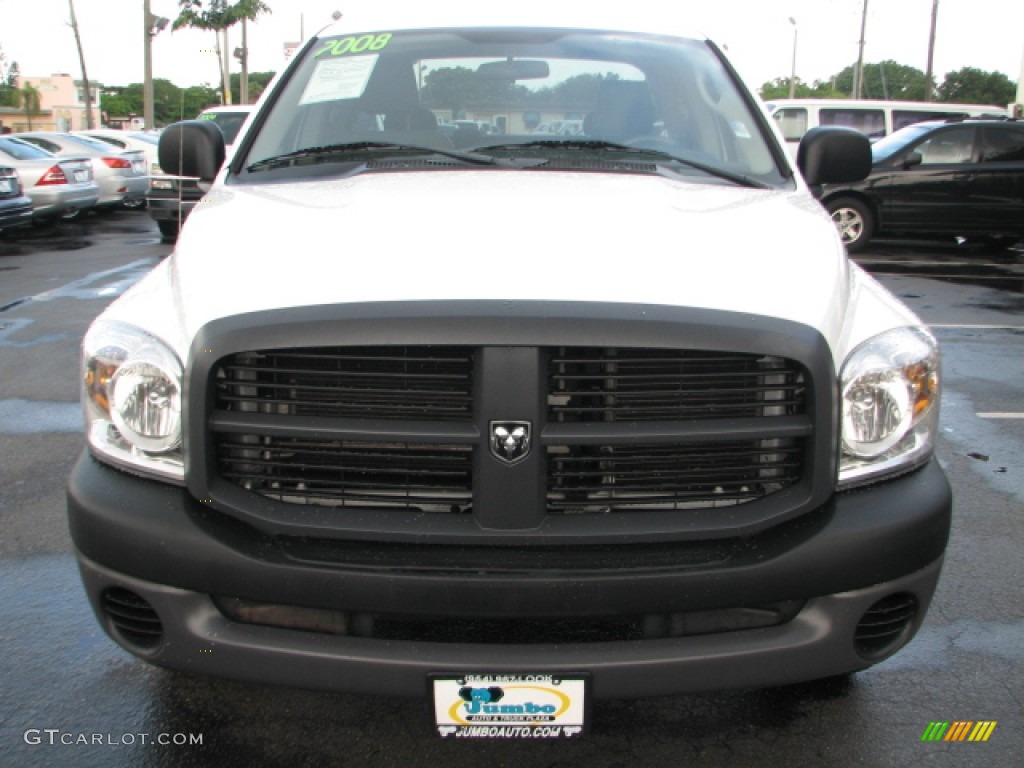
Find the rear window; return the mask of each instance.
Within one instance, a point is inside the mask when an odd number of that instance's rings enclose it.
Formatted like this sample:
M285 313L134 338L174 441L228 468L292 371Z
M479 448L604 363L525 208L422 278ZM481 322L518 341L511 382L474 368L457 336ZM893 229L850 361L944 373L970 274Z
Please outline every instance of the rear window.
M44 150L31 144L7 137L0 137L0 151L13 158L19 160L26 160L52 158L51 154Z

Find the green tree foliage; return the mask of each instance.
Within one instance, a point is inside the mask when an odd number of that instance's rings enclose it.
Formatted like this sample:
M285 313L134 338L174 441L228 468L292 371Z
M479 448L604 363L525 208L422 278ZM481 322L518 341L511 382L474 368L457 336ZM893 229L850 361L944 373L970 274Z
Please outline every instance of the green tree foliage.
M169 80L157 78L153 81L154 101L154 118L157 126L164 126L183 119L193 119L204 109L219 102L217 89L205 84L182 89ZM127 86L112 86L105 89L101 98L101 110L109 117L124 117L143 114L143 83L135 83Z
M940 101L951 103L976 104L988 104L1002 106L1014 101L1017 87L1006 75L998 72L987 72L971 67L964 67L958 71L947 73L937 92Z
M926 77L922 70L890 60L865 65L863 69L863 82L861 92L862 98L874 99L924 101ZM843 93L853 94L854 67L850 65L835 76L836 89Z
M5 106L14 108L18 107L19 102L17 92L17 83L19 75L19 68L17 62L12 61L10 65L5 72L0 73L0 106Z
M454 116L458 116L469 105L504 104L517 102L527 89L507 81L479 79L474 70L463 67L438 68L425 74L422 85L422 97L424 105L429 108L450 110Z
M1014 100L1016 86L1007 76L999 72L986 72L969 66L954 72L947 73L943 82L934 91L938 102L952 103L1006 105ZM869 99L924 101L925 74L916 68L899 64L891 59L884 62L864 64L862 97ZM797 98L847 98L852 96L854 67L850 65L828 80L816 81L810 87L798 80L796 91ZM789 78L777 78L763 84L760 90L763 99L770 100L789 97Z
M249 72L248 79L249 100L254 103L260 96L275 73L273 72ZM231 78L232 102L236 104L240 103L240 86L241 74L232 72Z
M803 82L798 77L794 98L843 98L849 96L834 87L831 81L815 81L809 85ZM765 101L789 97L790 87L790 78L777 78L761 85L760 94Z

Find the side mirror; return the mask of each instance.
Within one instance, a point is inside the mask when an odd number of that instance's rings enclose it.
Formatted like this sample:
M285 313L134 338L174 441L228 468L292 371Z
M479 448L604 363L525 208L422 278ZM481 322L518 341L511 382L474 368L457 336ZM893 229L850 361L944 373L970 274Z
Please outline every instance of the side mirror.
M903 161L902 165L905 170L915 166L920 165L923 161L923 156L920 152L915 150L907 154Z
M169 175L196 177L205 181L212 181L220 170L226 155L224 137L220 129L211 121L190 120L176 123L166 128L161 135L158 147L158 158L161 169Z
M833 126L819 126L808 131L800 142L797 158L797 165L808 185L812 187L832 183L847 183L863 180L870 172L873 164L869 139L858 131L848 128Z

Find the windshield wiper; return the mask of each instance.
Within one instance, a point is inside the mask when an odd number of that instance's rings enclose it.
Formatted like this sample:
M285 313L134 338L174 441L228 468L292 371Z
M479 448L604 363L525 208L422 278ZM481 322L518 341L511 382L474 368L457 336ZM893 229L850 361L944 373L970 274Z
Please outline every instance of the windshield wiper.
M473 148L478 152L513 150L521 148L530 149L591 149L637 155L654 159L662 164L681 165L744 186L769 190L770 185L759 180L720 168L677 156L664 151L632 146L604 140L591 139L552 139L491 145Z
M274 169L292 165L303 159L318 159L336 156L397 152L419 154L435 154L459 160L470 164L491 166L499 164L498 160L489 156L466 152L385 142L367 141L361 142L342 143L317 147L311 147L264 159L250 165L245 169L249 172Z

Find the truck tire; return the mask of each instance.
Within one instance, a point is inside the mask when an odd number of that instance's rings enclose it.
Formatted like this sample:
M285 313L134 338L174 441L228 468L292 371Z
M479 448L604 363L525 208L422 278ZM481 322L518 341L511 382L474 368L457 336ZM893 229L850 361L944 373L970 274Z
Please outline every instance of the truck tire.
M826 202L826 208L831 215L843 242L848 252L853 253L863 250L874 233L875 224L874 215L867 205L855 198L849 197L840 197Z

